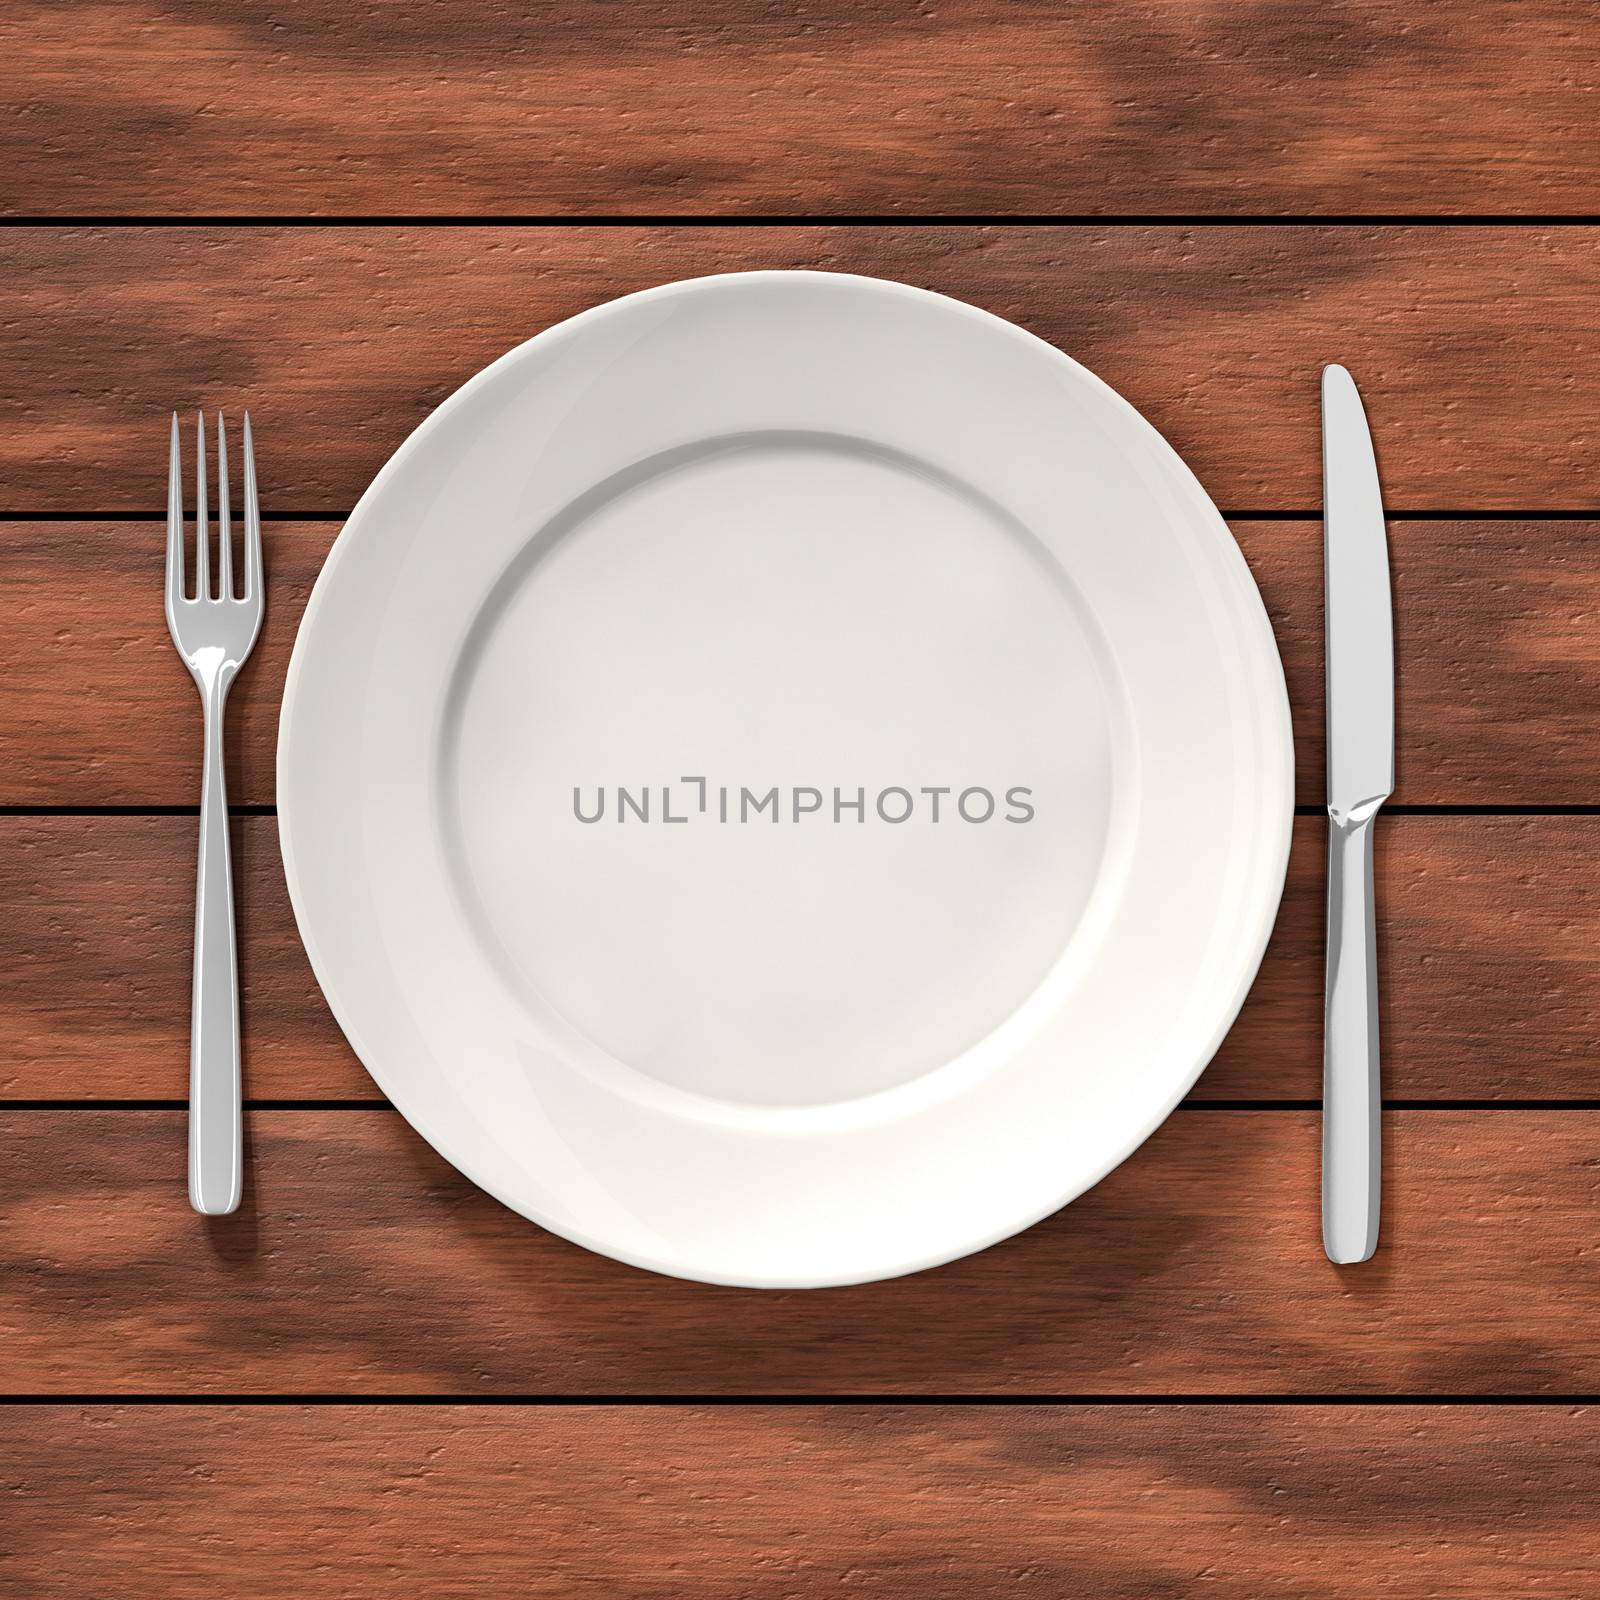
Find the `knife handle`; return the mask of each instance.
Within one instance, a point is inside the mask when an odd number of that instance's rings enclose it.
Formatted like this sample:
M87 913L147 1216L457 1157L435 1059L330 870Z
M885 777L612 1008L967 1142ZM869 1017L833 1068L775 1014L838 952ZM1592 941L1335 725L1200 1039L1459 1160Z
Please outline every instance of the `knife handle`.
M1377 1245L1381 1188L1381 1104L1373 858L1373 837L1377 803L1344 814L1330 813L1326 975L1323 1134L1323 1240L1328 1259L1341 1265L1370 1259Z

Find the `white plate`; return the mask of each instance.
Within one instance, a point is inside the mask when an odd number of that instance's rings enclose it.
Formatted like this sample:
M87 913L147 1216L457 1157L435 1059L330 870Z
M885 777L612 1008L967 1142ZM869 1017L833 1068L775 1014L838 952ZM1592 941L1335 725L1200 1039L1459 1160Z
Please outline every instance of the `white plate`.
M732 1284L804 1287L888 1277L952 1259L1016 1232L1086 1190L1149 1135L1193 1083L1232 1020L1258 967L1282 889L1292 814L1292 748L1282 668L1258 593L1225 524L1173 450L1112 390L1045 343L982 311L903 285L843 275L775 271L675 283L589 311L511 351L445 402L386 464L340 535L308 605L287 679L277 769L283 853L301 935L336 1018L380 1087L435 1149L511 1208L590 1249L666 1273Z

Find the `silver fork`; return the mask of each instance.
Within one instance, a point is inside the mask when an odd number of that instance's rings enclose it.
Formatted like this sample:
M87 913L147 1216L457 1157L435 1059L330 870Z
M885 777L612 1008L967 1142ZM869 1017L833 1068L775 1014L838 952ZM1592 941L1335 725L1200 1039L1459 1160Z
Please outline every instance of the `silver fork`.
M219 1216L236 1210L242 1194L242 1118L237 973L229 833L223 754L224 709L228 690L257 639L264 607L261 535L249 413L243 424L244 562L242 593L234 594L228 468L224 420L217 419L219 530L216 592L211 585L204 415L200 414L197 430L195 576L192 596L186 588L179 424L173 413L170 449L165 606L170 635L196 684L203 706L204 740L192 988L188 1178L190 1202L197 1212Z

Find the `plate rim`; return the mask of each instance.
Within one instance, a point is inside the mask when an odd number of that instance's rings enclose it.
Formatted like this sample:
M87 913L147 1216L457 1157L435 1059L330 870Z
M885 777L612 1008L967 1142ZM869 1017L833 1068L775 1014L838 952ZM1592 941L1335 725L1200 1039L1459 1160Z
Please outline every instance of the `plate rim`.
M1090 1191L1140 1149L1182 1103L1214 1058L1254 986L1281 908L1295 817L1295 748L1287 685L1278 641L1257 582L1230 527L1188 462L1144 414L1105 380L1052 343L1003 316L939 291L873 275L817 269L761 268L674 279L602 301L540 329L474 373L422 418L384 462L346 517L322 562L296 629L280 704L274 772L279 849L296 931L325 1004L363 1069L417 1136L477 1188L545 1231L603 1257L682 1281L764 1289L816 1288L893 1280L976 1254L1028 1230ZM931 1250L915 1259L856 1273L727 1273L682 1266L646 1251L619 1247L579 1228L540 1217L489 1180L412 1106L409 1092L398 1096L372 1061L330 979L327 960L303 912L306 901L292 837L292 807L283 805L296 704L302 692L308 642L341 560L391 479L401 473L439 423L470 402L508 367L536 357L536 351L637 304L724 285L820 280L909 300L938 302L943 308L1047 354L1163 450L1195 501L1195 512L1219 537L1222 561L1244 580L1242 599L1255 649L1263 649L1271 712L1263 720L1262 769L1275 791L1263 814L1277 818L1276 833L1260 867L1266 883L1253 922L1236 944L1245 955L1234 990L1217 1012L1218 1020L1175 1089L1089 1172L1039 1208L973 1240Z

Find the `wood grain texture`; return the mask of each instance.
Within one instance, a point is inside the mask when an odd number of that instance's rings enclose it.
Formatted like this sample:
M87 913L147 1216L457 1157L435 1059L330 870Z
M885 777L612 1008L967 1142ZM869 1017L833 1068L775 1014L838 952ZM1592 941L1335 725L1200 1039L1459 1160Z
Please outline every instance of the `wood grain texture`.
M1587 1394L1600 1385L1600 1278L1594 1269L1600 1113L1410 1111L1388 1114L1384 1247L1371 1265L1340 1271L1322 1257L1318 1217L1319 1118L1306 1112L1182 1111L1090 1194L1023 1235L960 1263L885 1284L795 1293L721 1289L648 1275L544 1234L474 1189L387 1111L257 1112L248 1116L245 1208L231 1219L197 1218L184 1199L184 1118L178 1112L0 1112L0 1324L6 1328L6 1387L18 1393L808 1395Z
M1595 20L1582 0L1449 0L1424 7L1374 0L1309 7L1282 0L1089 6L1069 0L956 0L937 6L846 0L806 6L725 0L694 7L479 3L467 17L447 0L413 0L403 7L223 0L175 8L150 0L113 5L13 0L0 23L6 125L13 131L0 208L30 214L650 213L1595 211L1600 148L1593 108Z
M344 516L387 457L436 404L489 361L558 320L628 291L695 274L769 267L809 267L882 275L945 292L1017 321L1105 377L1169 437L1222 507L1259 511L1320 505L1319 368L1335 358L1355 372L1369 406L1390 509L1576 509L1595 506L1600 475L1600 227L756 227L13 229L0 234L0 512L161 511L168 408L248 405L256 416L265 510Z
M1083 1406L597 1408L570 1410L440 1407L38 1407L10 1413L6 1473L10 1523L0 1560L0 1589L44 1600L113 1593L125 1600L280 1600L394 1600L575 1595L820 1597L858 1590L899 1600L1163 1600L1202 1593L1220 1600L1445 1600L1592 1594L1600 1585L1592 1528L1600 1514L1600 1416L1594 1408L1193 1407Z
M1600 1098L1600 817L1497 818L1401 816L1380 826L1378 871L1386 1092L1395 1100ZM0 817L0 970L8 974L7 1003L0 1011L0 1096L14 1099L177 1099L187 1095L188 1003L195 823L191 817ZM237 818L234 825L247 1094L256 1099L371 1099L380 1093L346 1046L316 986L294 927L271 818ZM1298 821L1285 899L1266 959L1246 1005L1194 1095L1201 1100L1304 1100L1320 1096L1325 825L1318 818Z
M1600 796L1600 656L1600 521L1396 521L1391 524L1399 667L1397 804L1585 805ZM0 711L0 805L192 805L199 792L199 721L196 694L169 641L161 602L164 534L156 523L0 523ZM229 702L229 792L236 804L272 804L278 715L284 675L304 605L337 528L325 523L279 523L266 528L269 601L262 637ZM1322 526L1309 522L1239 522L1233 527L1264 595L1283 656L1294 716L1299 801L1315 805L1323 800Z

